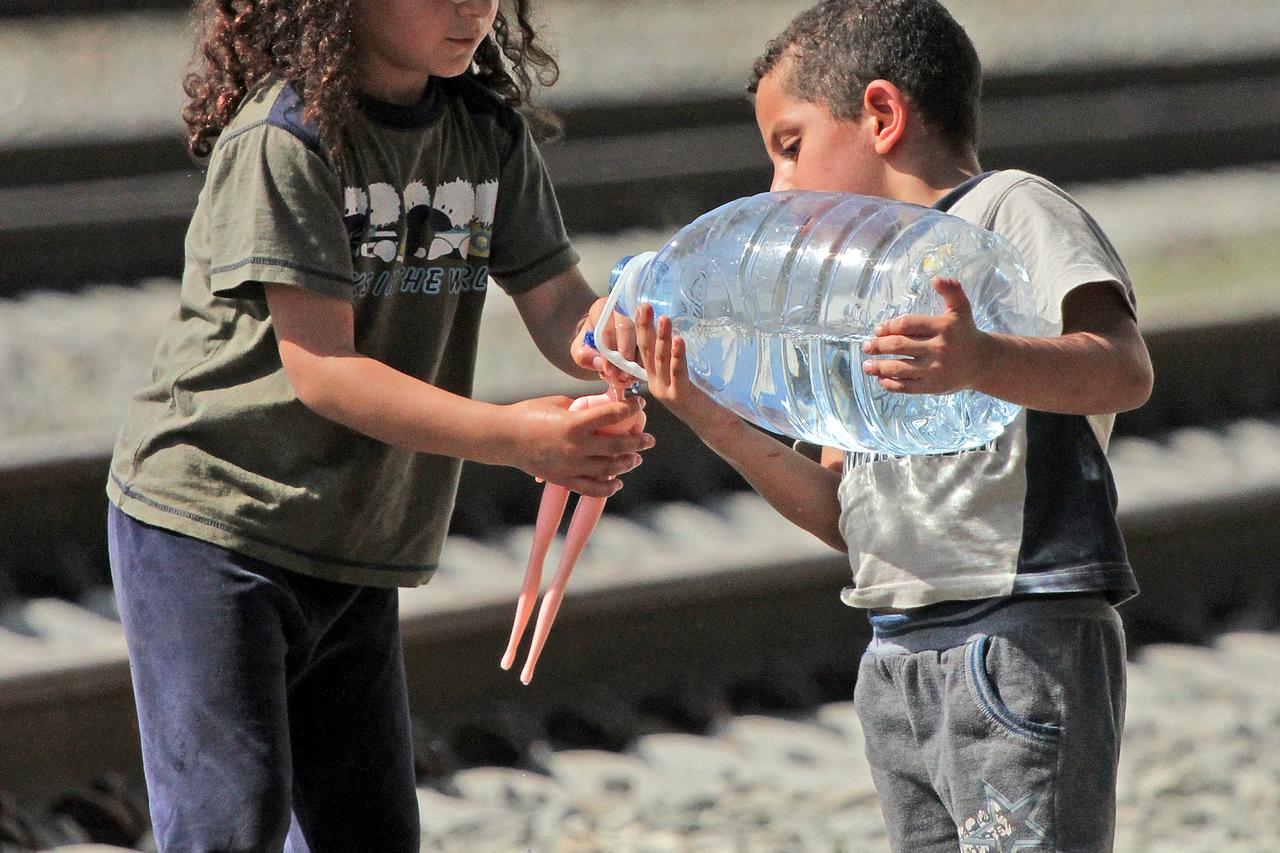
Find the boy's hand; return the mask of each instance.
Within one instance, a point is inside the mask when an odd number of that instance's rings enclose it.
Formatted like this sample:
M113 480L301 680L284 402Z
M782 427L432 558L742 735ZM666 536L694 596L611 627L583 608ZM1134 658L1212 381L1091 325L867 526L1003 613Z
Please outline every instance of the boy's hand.
M654 446L654 437L646 433L606 434L607 429L624 424L639 416L644 401L636 396L624 402L608 403L576 411L569 411L570 397L552 396L527 400L506 406L516 445L510 449L512 464L539 478L591 497L608 497L622 487L619 477L640 464L640 452Z
M879 378L880 385L888 391L922 394L943 394L976 387L989 364L990 336L977 328L973 319L971 306L959 282L953 279L935 278L932 285L944 300L945 310L941 315L904 315L880 324L876 329L876 337L864 342L862 349L864 354L902 356L910 360L866 359L862 365L863 372Z
M701 436L707 438L722 430L736 426L739 420L733 413L717 404L689 380L684 339L673 335L671 320L665 316L658 317L655 324L653 307L645 302L637 310L635 332L642 363L647 367L649 392Z
M593 347L587 346L584 341L584 334L595 329L607 297L600 297L591 306L587 315L580 324L570 349L573 360L579 366L599 373L605 381L615 384L629 385L634 382L634 377L612 364ZM636 361L636 336L633 322L621 313L613 311L612 323L606 325L603 342L629 360Z

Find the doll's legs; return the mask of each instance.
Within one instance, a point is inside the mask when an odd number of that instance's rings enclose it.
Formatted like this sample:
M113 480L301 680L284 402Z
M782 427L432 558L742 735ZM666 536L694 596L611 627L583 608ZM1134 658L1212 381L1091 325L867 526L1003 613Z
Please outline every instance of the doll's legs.
M543 598L526 662L521 674L521 681L526 685L531 682L538 659L545 644L564 594L570 574L601 516L606 502L605 498L580 496L569 528L566 534L564 548L556 575Z
M418 819L394 590L342 585L308 578L197 540L140 523L112 508L109 524L112 575L128 644L153 826L160 851L281 851L289 834L291 850L362 849L419 850ZM292 811L297 828L289 833Z
M538 596L545 557L563 516L569 496L569 490L553 483L545 483L523 585L517 604L517 610L508 645L500 664L502 669L507 670L513 665L518 648Z
M576 506L566 538L558 570L542 602L526 662L521 674L521 682L529 684L557 613L572 570L601 516L607 499L581 496ZM508 669L513 663L519 641L526 627L540 583L542 567L548 547L563 514L568 494L562 487L547 484L542 499L529 561L513 627L508 646L501 663L502 669ZM608 393L579 397L570 405L570 410L588 408L608 402L625 400L625 390L619 386L611 386ZM641 411L634 419L610 431L637 434L643 430L647 418Z

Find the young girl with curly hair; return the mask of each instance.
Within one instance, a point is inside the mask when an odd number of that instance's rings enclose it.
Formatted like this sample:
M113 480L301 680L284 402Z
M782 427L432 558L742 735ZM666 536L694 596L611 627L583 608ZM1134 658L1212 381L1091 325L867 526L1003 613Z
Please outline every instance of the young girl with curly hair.
M117 441L108 483L112 572L129 649L151 813L160 850L419 850L420 838L395 590L430 578L445 536L462 460L510 465L587 495L610 496L653 437L602 433L636 415L637 400L571 412L562 396L498 406L470 399L480 315L490 276L513 298L535 342L550 361L574 376L592 376L593 354L574 341L601 305L582 278L525 115L533 79L550 84L558 69L534 36L526 0L500 12L497 0L207 0L200 6L202 67L185 80L190 151L207 162L206 181L189 229L179 308L161 337L150 379L134 399Z

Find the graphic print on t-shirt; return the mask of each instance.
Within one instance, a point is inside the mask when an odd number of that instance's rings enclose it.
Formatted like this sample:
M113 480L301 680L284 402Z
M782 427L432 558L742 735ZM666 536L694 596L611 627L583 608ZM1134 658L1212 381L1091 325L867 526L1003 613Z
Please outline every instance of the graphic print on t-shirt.
M420 181L412 181L402 191L385 182L373 183L366 188L349 186L344 189L344 218L354 258L376 258L386 263L409 263L449 258L488 258L497 194L497 181L485 181L475 186L462 177L432 188Z

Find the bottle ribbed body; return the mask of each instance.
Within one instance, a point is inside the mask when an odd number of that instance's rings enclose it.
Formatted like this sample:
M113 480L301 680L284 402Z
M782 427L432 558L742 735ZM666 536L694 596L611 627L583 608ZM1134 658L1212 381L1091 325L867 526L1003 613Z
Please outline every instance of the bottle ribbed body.
M984 331L1024 335L1043 333L1021 258L1007 240L957 217L915 205L842 193L794 191L762 194L728 203L687 225L651 259L618 300L628 315L642 301L671 318L676 332L685 338L692 381L717 401L753 423L783 435L849 450L896 454L945 453L979 446L993 440L1020 411L1015 405L969 390L941 396L888 392L862 371L862 344L882 321L906 314L941 314L945 306L931 284L935 275L959 279L972 305L976 324Z

